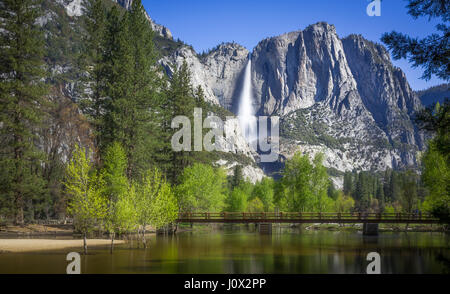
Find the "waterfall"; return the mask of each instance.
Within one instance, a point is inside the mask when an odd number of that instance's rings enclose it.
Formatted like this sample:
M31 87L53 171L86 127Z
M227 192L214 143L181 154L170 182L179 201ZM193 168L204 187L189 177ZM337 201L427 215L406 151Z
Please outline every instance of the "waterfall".
M241 93L238 111L238 115L240 126L244 136L249 144L257 140L257 120L254 114L251 73L252 66L251 59L250 55L248 62L245 68L243 84L242 92Z

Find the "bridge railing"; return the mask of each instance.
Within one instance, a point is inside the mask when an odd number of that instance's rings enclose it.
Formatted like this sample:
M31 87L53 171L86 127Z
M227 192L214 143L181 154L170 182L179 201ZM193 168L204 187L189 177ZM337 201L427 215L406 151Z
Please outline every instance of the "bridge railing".
M268 221L273 220L334 220L338 221L379 220L398 220L405 221L409 220L414 221L423 220L421 221L436 220L431 215L419 213L416 214L412 213L354 213L318 212L262 212L258 213L242 212L194 212L190 213L179 213L179 219L187 222L199 220L207 220L211 221L216 220L241 220L245 221L256 220L264 220Z

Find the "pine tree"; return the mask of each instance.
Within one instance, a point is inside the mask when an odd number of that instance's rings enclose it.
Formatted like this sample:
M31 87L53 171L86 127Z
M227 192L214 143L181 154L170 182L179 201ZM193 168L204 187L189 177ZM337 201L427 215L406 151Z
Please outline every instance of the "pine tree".
M357 201L359 201L361 199L362 191L362 173L357 173L355 176L355 188L352 197Z
M242 167L241 165L237 165L234 167L234 171L233 176L231 182L231 190L239 186L244 180L242 172Z
M79 83L79 93L81 97L80 104L82 111L89 119L90 123L94 126L95 140L95 148L100 149L102 145L101 135L104 122L106 81L105 78L105 45L106 23L106 11L102 0L89 0L85 2L84 27L86 32L82 41L83 46L78 65L82 72L81 77L82 83Z
M392 203L392 198L390 185L391 173L392 172L390 169L386 169L385 174L384 172L383 185L384 193L385 197L385 201L390 203L391 201Z
M386 203L385 201L384 188L380 180L378 180L378 182L376 194L376 198L378 199L379 203L379 208L382 213L383 211Z
M407 58L410 63L415 67L421 66L424 70L422 78L428 80L434 75L445 80L450 80L449 51L449 34L450 28L448 25L450 18L450 2L441 0L409 0L408 9L408 13L417 19L419 17L424 16L431 20L432 18L439 19L443 22L436 25L436 29L441 33L434 33L422 39L414 38L404 34L394 31L390 33L386 33L382 36L382 40L392 52L393 58L396 59Z
M393 171L390 176L390 182L389 186L390 190L389 192L391 199L392 202L399 201L401 200L401 183L399 179L399 176L397 172Z
M185 60L179 69L174 69L169 89L167 91L166 95L167 99L165 107L166 111L166 119L168 123L166 126L168 133L172 134L175 132L170 127L170 121L177 116L186 116L193 122L193 112L195 105L195 101L190 76L190 72L186 63ZM172 183L177 183L177 180L184 168L192 164L192 157L190 157L191 151L183 151L176 152L171 149L171 162L169 174ZM192 141L191 143L191 149L192 151Z
M16 223L24 224L24 208L26 203L41 190L44 184L40 172L41 154L36 147L36 138L37 128L44 116L43 108L46 103L45 96L47 92L47 88L44 82L45 74L43 61L44 45L43 33L36 23L37 19L41 14L39 0L5 0L0 3L0 16L2 20L0 27L1 34L0 47L2 52L0 63L0 120L2 125L0 129L2 138L1 173L4 183L1 193L6 198L12 198L14 214Z
M129 13L125 13L122 18L117 7L113 7L107 14L106 41L105 42L105 65L106 93L107 98L105 104L104 125L102 131L102 154L105 147L114 142L120 143L123 147L128 157L128 147L131 143L129 138L132 121L132 116L135 109L135 102L131 96L131 76L133 73L133 62L132 58L131 45L128 41L130 32L128 24Z
M206 108L207 103L205 100L205 94L203 89L200 85L196 88L195 92L195 96L194 94L196 106L202 108Z
M346 196L352 195L352 190L353 186L352 179L353 176L351 172L345 172L344 177L344 184L343 191Z
M153 43L153 33L146 17L144 9L140 1L134 1L131 10L121 18L118 10L114 8L108 13L105 52L105 66L107 85L107 92L108 100L106 104L105 125L103 131L106 143L117 141L124 147L128 160L127 174L129 178L136 178L156 160L152 155L158 153L163 149L165 140L160 139L163 135L163 125L161 112L163 99L161 91L163 84L158 74L157 55Z
M164 143L161 139L163 128L160 114L162 103L164 99L162 91L162 80L159 75L159 68L157 62L157 52L154 46L153 40L154 34L151 29L143 7L140 0L133 1L132 8L128 20L129 35L130 37L129 42L133 45L131 49L132 56L133 72L131 76L130 83L132 99L134 102L134 110L132 113L132 120L131 131L129 135L130 143L126 148L128 153L129 159L128 175L136 177L141 172L150 168L150 163L156 161L151 156L158 153L164 147Z

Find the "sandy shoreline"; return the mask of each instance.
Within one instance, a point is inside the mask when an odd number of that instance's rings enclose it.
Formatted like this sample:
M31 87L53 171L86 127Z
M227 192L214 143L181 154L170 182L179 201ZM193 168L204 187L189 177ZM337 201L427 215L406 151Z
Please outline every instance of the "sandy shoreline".
M83 247L83 240L66 240L32 239L0 239L0 253L9 252L15 253L20 252L30 252L37 251L56 250L70 248L79 248L81 251ZM88 239L87 242L88 247L91 246L101 246L110 245L111 240L103 239ZM115 240L113 244L122 244L126 242L122 240Z

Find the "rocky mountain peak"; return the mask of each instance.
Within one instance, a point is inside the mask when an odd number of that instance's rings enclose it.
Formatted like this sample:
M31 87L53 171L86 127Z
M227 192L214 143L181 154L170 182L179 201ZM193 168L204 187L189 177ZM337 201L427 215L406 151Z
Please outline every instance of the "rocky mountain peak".
M150 23L152 27L153 31L157 32L160 36L165 37L163 38L173 39L172 33L171 33L169 29L165 27L154 22L147 12L146 11L146 16ZM112 1L117 3L123 7L127 10L130 10L133 2L133 0L112 0Z
M337 35L335 26L326 22L319 22L315 23L308 26L302 31L311 31L316 33L317 34L335 34Z
M229 42L227 43L223 43L211 50L206 54L204 54L203 60L207 60L211 58L216 58L219 56L223 56L231 58L236 57L234 58L239 58L243 56L248 56L249 52L246 48L239 44L232 42L233 43Z
M56 0L57 2L65 7L67 14L71 17L78 17L84 14L84 0ZM157 32L160 36L169 39L173 39L172 34L169 29L165 27L154 22L146 11L146 16L149 21L153 31ZM128 11L131 7L133 0L106 0L108 1L112 1L118 4Z
M293 111L310 107L316 103L321 101L329 103L335 111L340 113L351 107L356 89L356 84L348 67L341 40L337 36L334 26L322 22L309 26L304 30L285 34L265 40L256 46L253 55L254 74L253 79L257 101L261 112L268 114L286 114Z
M422 135L414 131L415 128L412 122L412 117L416 111L422 107L422 105L416 94L413 92L408 83L405 74L400 69L392 65L389 54L383 46L367 40L360 36L353 35L343 39L344 47L352 73L358 85L358 89L361 99L365 106L370 112L379 127L387 132L392 143L403 142L410 145L415 145L422 146L423 142Z
M231 110L233 103L238 97L240 89L241 75L244 67L248 60L249 51L241 45L234 43L223 43L206 53L199 55L189 46L183 46L168 56L162 58L160 62L170 77L174 67L179 67L185 60L191 72L191 79L194 87L201 86L205 93L205 99L212 103L224 106L226 108Z

